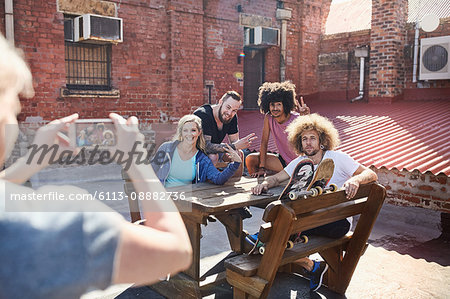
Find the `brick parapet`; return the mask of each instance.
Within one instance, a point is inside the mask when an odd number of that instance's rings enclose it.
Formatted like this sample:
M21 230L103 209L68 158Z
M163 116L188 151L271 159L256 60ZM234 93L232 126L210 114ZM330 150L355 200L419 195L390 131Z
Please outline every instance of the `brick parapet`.
M444 174L435 175L429 172L422 174L417 171L409 172L404 170L390 169L383 168L381 169L372 169L377 173L379 182L387 188L387 202L403 206L416 206L448 213L450 212L450 199L448 195L450 188L450 178Z

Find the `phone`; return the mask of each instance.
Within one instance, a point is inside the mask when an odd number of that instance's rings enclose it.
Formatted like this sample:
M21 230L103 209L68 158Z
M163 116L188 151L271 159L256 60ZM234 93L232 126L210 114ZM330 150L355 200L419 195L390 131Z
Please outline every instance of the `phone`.
M70 143L72 147L84 147L88 148L97 146L103 148L111 147L116 145L116 131L113 123L111 119L79 119L72 124L69 129L69 135Z

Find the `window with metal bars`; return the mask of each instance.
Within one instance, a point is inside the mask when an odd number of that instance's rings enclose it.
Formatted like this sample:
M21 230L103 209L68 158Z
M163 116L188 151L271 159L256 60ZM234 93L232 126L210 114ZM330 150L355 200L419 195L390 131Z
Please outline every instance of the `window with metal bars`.
M78 43L66 41L65 44L65 56L66 78L66 85L68 89L83 90L111 90L111 45Z

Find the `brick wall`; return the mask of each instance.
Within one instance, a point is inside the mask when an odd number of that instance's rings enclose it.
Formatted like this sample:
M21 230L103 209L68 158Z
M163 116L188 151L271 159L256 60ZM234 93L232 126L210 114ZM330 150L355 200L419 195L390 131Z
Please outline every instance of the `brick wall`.
M403 47L406 36L407 0L374 0L372 3L372 9L370 65L369 86L369 101L382 103L387 102L391 102L402 92L404 85Z
M19 0L14 5L15 19L16 45L23 49L34 76L36 95L33 99L23 101L23 108L19 118L22 122L27 116L41 116L45 121L78 112L81 118L107 117L110 112L116 112L125 116L136 115L143 121L151 122L176 119L208 101L208 85L214 85L211 91L212 103L216 102L224 92L232 89L243 93L243 84L237 75L243 72L243 60L238 64L238 56L243 50L243 26L239 25L239 14L237 6L245 13L271 18L273 27L281 27L276 18L277 1L223 1L219 0L205 1L164 0L145 2L132 0L101 2L96 3L108 10L108 15L115 14L124 20L124 42L112 46L112 86L120 92L120 96L63 96L60 90L65 87L64 36L63 27L64 13L99 13L95 6L78 5L66 0L50 1L37 0L32 2ZM309 64L299 71L298 63L300 38L298 26L305 16L312 13L315 17L320 16L320 7L310 0L300 4L296 1L286 1L286 7L293 6L294 17L288 26L288 46L287 77L300 87L300 73L307 73L311 82L316 74L316 65ZM279 81L280 53L279 46L265 50L265 80ZM309 21L302 25L305 32L313 36L315 42L320 35L321 21ZM0 17L1 22L0 29L4 32L4 12ZM315 49L310 45L307 49Z
M16 0L15 5L16 44L24 50L33 72L36 95L32 100L23 100L23 109L19 119L23 120L29 116L40 116L47 120L78 112L81 118L105 117L112 111L126 116L137 115L141 120L149 122L176 119L208 101L209 91L206 85L212 85L210 102L215 103L225 91L232 89L243 93L243 83L237 76L243 72L243 60L238 64L238 56L243 50L243 27L239 23L238 4L242 12L272 19L272 27L279 28L281 24L276 18L277 0L265 1L218 0L204 1L164 0L145 2L135 0L99 2L95 5L88 6L64 0L52 1L34 1ZM98 13L99 6L109 14L114 14L124 19L124 42L112 47L112 86L120 92L120 96L101 96L66 97L61 95L61 88L65 88L65 72L63 26L64 13ZM331 0L315 1L303 1L289 0L284 2L284 7L292 10L292 18L287 25L286 78L297 84L298 94L309 94L318 90L318 46ZM265 81L276 81L280 80L280 47L272 47L265 50ZM4 20L0 28L4 33Z
M434 175L428 172L424 174L417 172L400 171L396 169L387 170L385 167L381 169L373 169L377 174L380 183L386 187L387 191L387 196L386 201L393 204L405 206L417 206L441 211L446 213L450 213L450 204L449 200L450 180L445 174Z
M299 59L292 62L298 63L299 71L299 84L296 85L299 89L298 93L304 95L316 93L319 87L318 74L318 61L320 38L324 31L324 20L327 17L331 3L331 1L303 1L301 5L299 5L299 18L300 22L299 37L299 46L298 55Z
M349 100L358 95L359 87L359 77L360 59L354 57L354 49L358 46L370 44L370 30L365 30L356 32L327 35L322 36L319 58L319 80L318 99L323 100ZM368 74L369 67L366 58L365 63L366 76L365 77L365 98L367 98Z
M414 83L412 81L414 42L415 33L414 24L411 23L406 26L407 34L404 52L405 70L405 80L404 99L413 100L427 100L446 99L450 99L450 80L431 80L427 82L421 81ZM437 29L432 32L425 32L420 29L419 34L419 39L440 36L450 35L450 18L440 19L440 24ZM420 50L419 52L419 60L420 58ZM419 78L417 74L417 81Z
M414 33L413 23L408 23L398 37L391 42L400 43L395 45L395 59L393 55L394 50L388 48L393 46L383 42L389 37L380 31L377 37L371 39L371 30L367 30L322 36L320 46L319 61L318 92L308 96L312 99L327 100L350 100L358 94L359 84L359 59L354 58L354 48L361 45L375 45L375 50L371 49L369 53L369 64L365 65L364 99L368 101L369 79L372 90L372 100L380 100L387 99L387 102L395 99L414 100L425 100L450 99L450 80L436 80L412 82ZM439 27L434 31L430 33L420 30L420 38L450 35L450 18L441 19ZM400 79L396 81L390 79L396 76ZM380 55L390 51L392 55ZM391 95L386 97L385 92Z

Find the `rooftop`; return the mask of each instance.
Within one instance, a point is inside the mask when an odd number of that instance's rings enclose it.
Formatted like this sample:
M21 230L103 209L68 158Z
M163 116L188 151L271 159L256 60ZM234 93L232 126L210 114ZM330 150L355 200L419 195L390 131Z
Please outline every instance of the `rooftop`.
M333 0L329 12L326 23L325 34L332 34L357 31L369 29L371 28L372 0ZM433 14L440 18L446 18L450 17L450 1L446 0L408 0L408 22L414 22L418 19L422 19L425 15Z
M436 175L441 173L450 176L450 101L437 100L435 101L401 101L389 105L361 103L353 103L333 101L326 102L318 101L307 103L313 113L315 112L327 117L333 122L340 134L341 144L338 149L347 153L360 163L366 166L373 166L379 168L406 170L410 172L417 170L421 173L430 172ZM239 111L239 123L240 137L253 132L259 136L249 149L259 151L263 119L263 115L256 111ZM277 151L276 146L271 137L268 147L269 151Z

